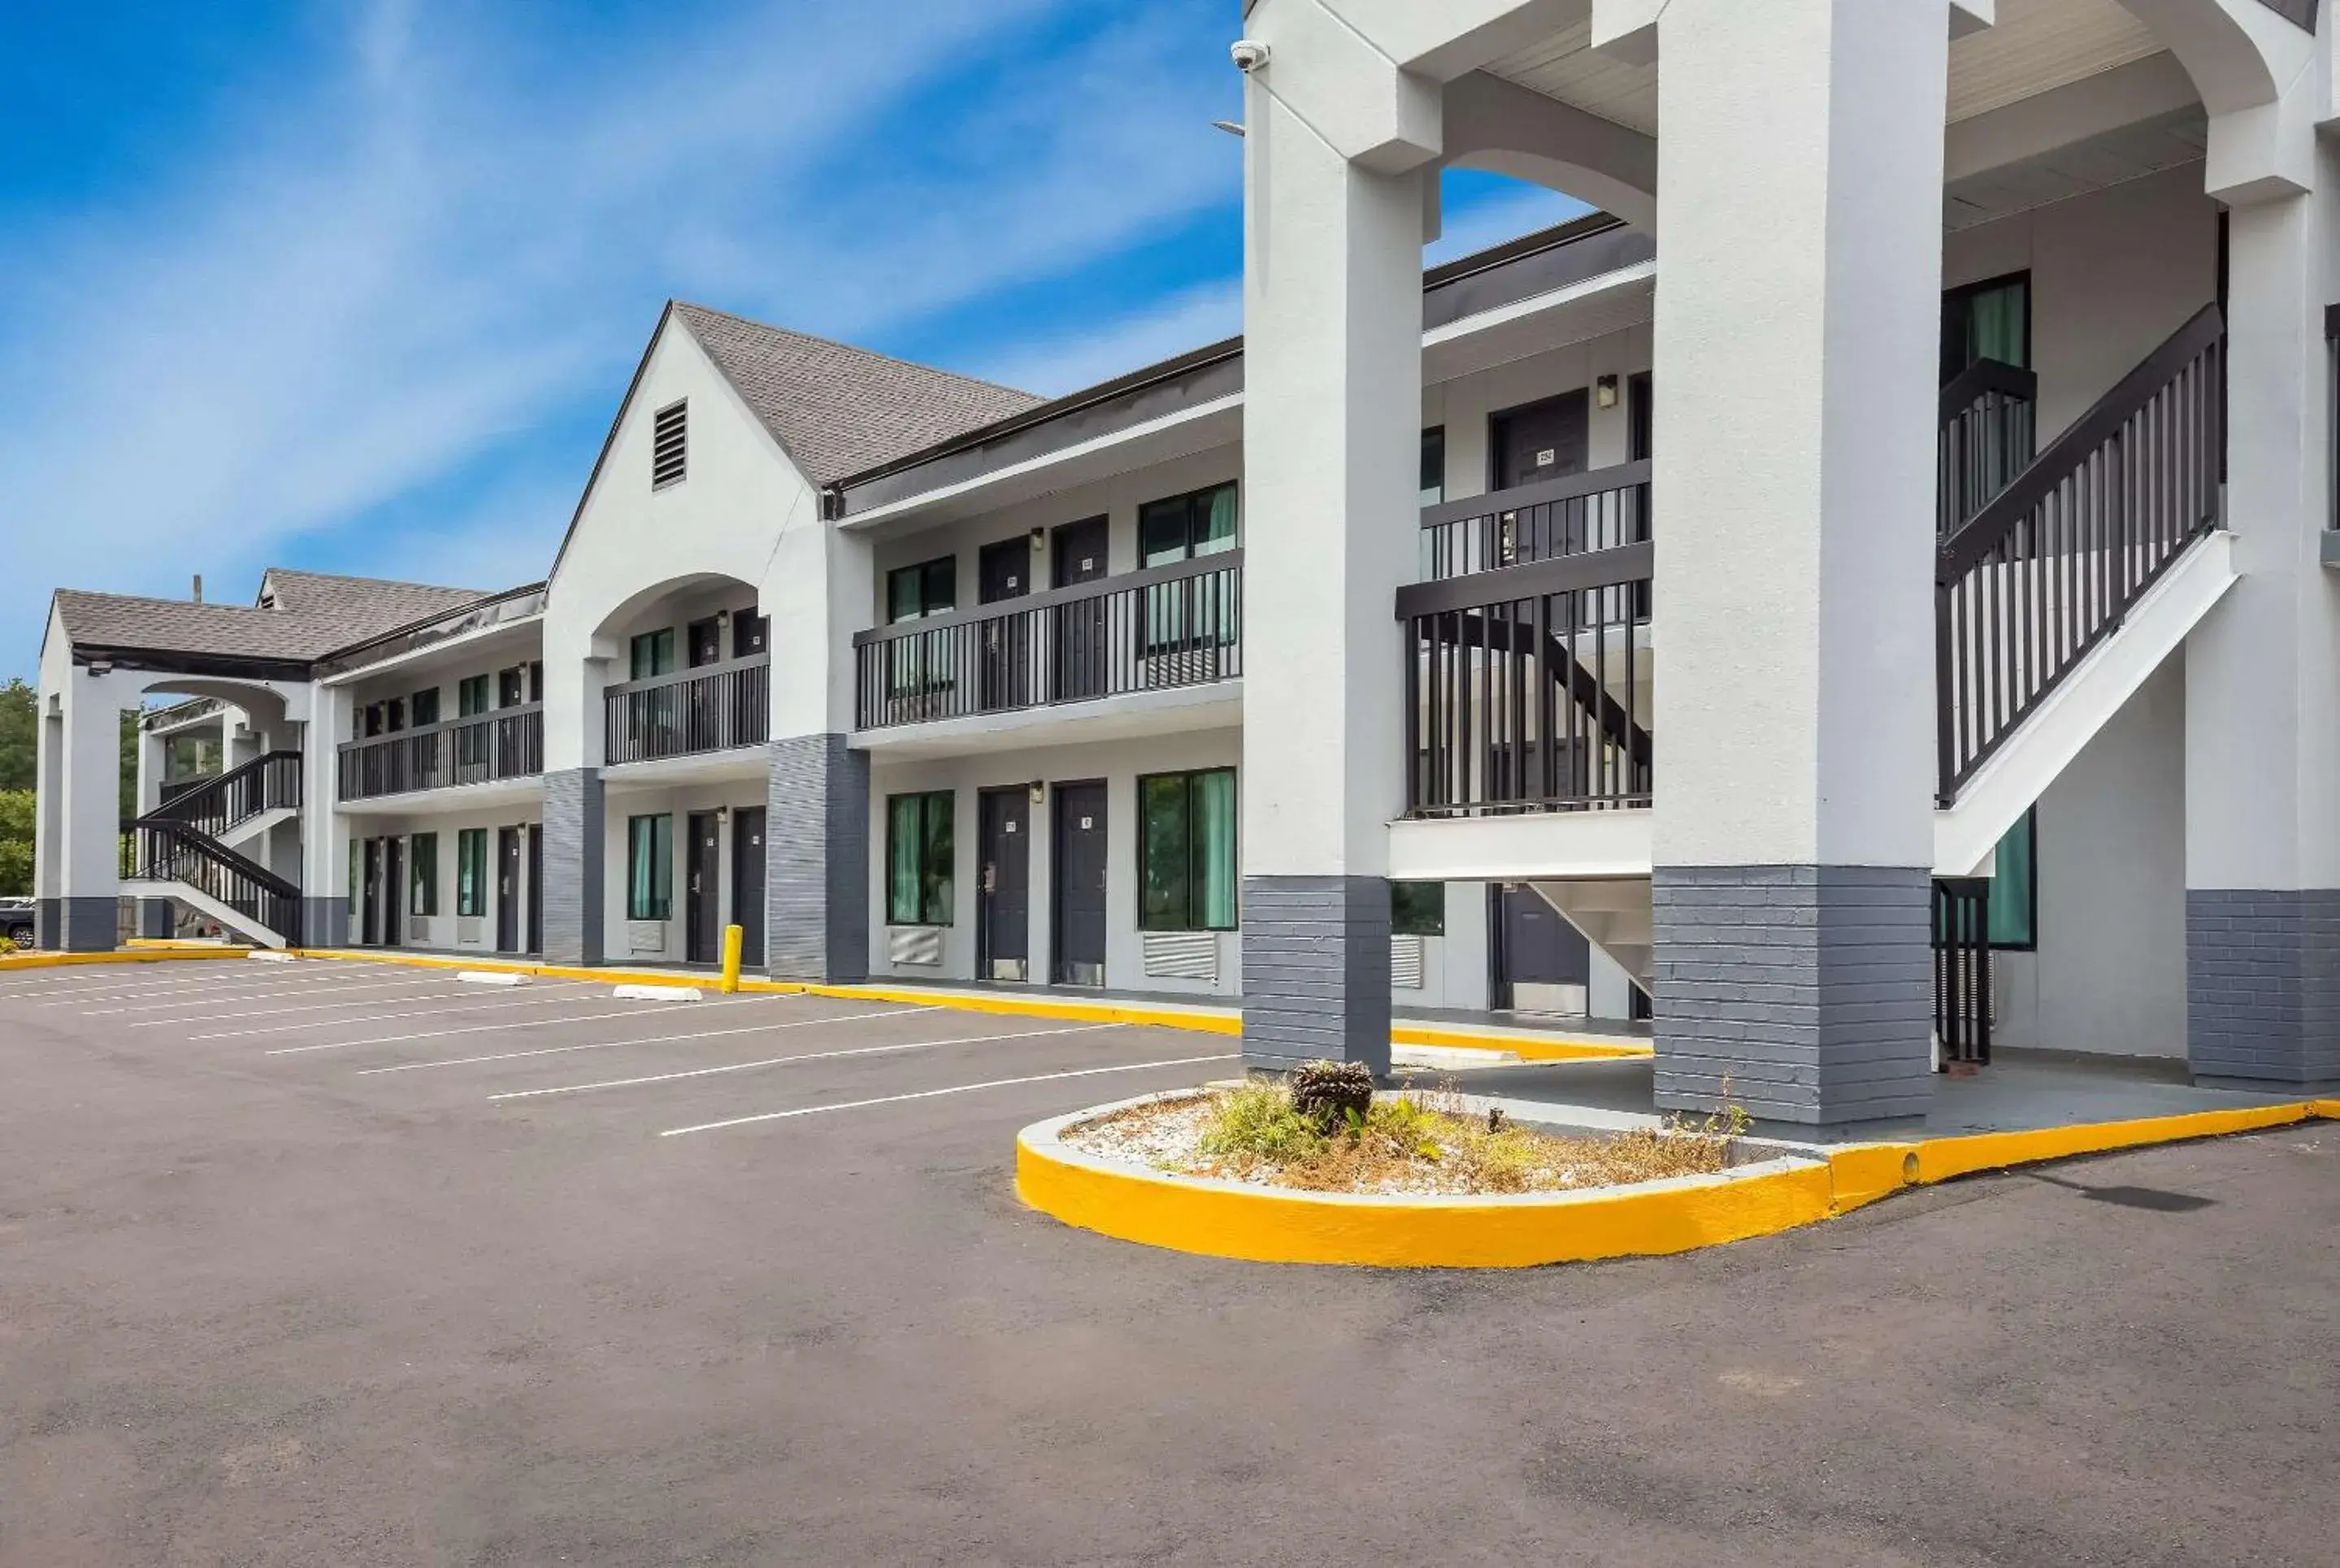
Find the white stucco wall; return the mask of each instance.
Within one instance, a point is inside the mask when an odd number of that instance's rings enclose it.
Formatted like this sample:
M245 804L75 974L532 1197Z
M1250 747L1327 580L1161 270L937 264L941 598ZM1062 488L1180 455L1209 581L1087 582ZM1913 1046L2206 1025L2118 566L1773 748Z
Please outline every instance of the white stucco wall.
M2186 685L2182 650L2157 671L2046 792L2037 806L2038 950L1998 953L1995 959L1998 1011L1994 1040L2007 1046L2179 1058L2186 1055Z
M347 898L349 842L379 838L404 838L409 843L402 854L411 865L412 834L436 834L437 913L399 933L402 947L462 952L494 952L501 898L499 885L499 829L527 828L541 821L539 809L532 800L476 809L397 816L341 816L342 869L339 893ZM486 902L481 917L458 917L458 834L463 829L486 831ZM528 934L526 901L526 843L523 839L517 934L519 947L525 948ZM402 909L407 908L411 886L411 871L399 897ZM355 946L360 928L353 912L348 939Z
M2040 377L2039 436L2043 446L2186 319L2216 296L2217 206L2203 194L2200 164L2184 165L1952 233L1945 242L1944 284L1948 289L2027 270L2031 273L2033 363Z
M651 600L678 589L723 579L722 608L743 608L750 597L775 617L774 688L791 679L786 666L810 657L817 665L827 639L826 595L809 594L801 572L784 584L780 549L783 531L808 528L824 532L814 491L678 320L670 318L650 350L550 582L544 628L547 769L557 771L601 762L600 688L628 679L622 630L634 628ZM687 478L660 491L650 488L651 443L655 412L687 398Z

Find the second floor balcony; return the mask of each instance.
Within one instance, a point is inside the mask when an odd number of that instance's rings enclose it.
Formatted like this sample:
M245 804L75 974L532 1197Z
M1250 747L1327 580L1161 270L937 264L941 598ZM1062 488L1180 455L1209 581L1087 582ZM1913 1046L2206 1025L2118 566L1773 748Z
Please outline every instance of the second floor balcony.
M341 745L338 756L338 798L346 802L453 787L536 777L544 771L543 714L540 702L509 707Z
M770 692L769 654L759 652L608 687L604 690L605 760L611 765L662 760L765 744L769 736Z
M1242 675L1242 551L1229 551L862 632L856 636L856 727L863 730L970 718L1207 685Z

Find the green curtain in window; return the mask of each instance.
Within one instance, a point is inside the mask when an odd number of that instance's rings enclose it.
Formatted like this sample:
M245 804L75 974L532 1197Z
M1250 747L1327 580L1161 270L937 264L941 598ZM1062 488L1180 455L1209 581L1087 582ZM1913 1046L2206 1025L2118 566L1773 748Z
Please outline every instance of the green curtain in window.
M1229 929L1235 926L1237 903L1236 813L1235 774L1230 769L1192 775L1193 873L1194 905L1191 913L1201 928Z
M1968 301L1968 350L1970 362L1991 360L2020 368L2027 368L2026 346L2027 284L2017 283L1977 293Z
M353 839L350 844L349 880L348 885L348 911L351 920L354 923L358 917L362 895L362 842Z
M1237 487L1230 483L1217 487L1200 499L1193 553L1199 556L1234 549L1236 531Z
M2035 816L2028 811L1998 843L1996 851L1988 920L1989 943L1996 948L2030 948L2036 946Z
M924 924L940 926L951 924L954 900L954 796L944 791L925 796L924 851L921 883L923 891L922 914Z
M887 921L893 925L911 925L920 923L920 863L923 846L921 798L914 795L890 797L887 805Z
M437 853L435 834L417 834L410 837L409 850L411 877L410 912L417 916L428 917L436 915Z
M670 913L671 817L665 814L629 819L628 918L638 920L663 920Z
M1189 930L1189 798L1186 775L1164 775L1139 780L1141 823L1141 928L1150 930Z

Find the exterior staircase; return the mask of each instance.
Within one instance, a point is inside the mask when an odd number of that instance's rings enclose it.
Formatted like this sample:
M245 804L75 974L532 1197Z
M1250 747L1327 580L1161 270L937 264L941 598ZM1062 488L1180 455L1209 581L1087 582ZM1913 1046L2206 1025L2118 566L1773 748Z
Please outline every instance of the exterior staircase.
M133 898L174 898L263 946L279 949L300 943L302 904L300 887L239 852L236 846L250 842L277 824L297 816L302 797L302 753L282 749L264 754L170 800L132 822L135 869L122 889Z
M1591 943L1603 951L1646 991L1651 985L1653 928L1651 884L1645 877L1532 881L1529 885Z

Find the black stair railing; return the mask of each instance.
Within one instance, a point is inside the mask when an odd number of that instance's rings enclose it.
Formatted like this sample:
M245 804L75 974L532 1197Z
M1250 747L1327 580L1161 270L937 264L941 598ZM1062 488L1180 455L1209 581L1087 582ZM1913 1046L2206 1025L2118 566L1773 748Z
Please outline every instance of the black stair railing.
M296 750L277 750L264 754L200 785L179 792L137 821L178 824L214 838L270 809L300 808L302 801L302 753Z
M135 824L134 850L136 875L140 880L181 883L206 895L279 936L288 945L298 945L301 938L302 898L299 888L189 825L149 817Z
M2128 610L2194 540L2218 525L2224 439L2224 323L2216 306L2206 307L2160 345L1978 511L1938 541L1936 580L1938 796L1944 806L2087 654L2120 627Z
M1940 394L1938 465L1938 535L1948 536L2003 491L2034 458L2038 377L2034 372L1986 359L1967 369L1944 387Z
M1990 878L1935 878L1932 884L1932 954L1935 972L1936 1030L1944 1067L1956 1063L1988 1064L1990 1058L1993 997L1988 925Z

